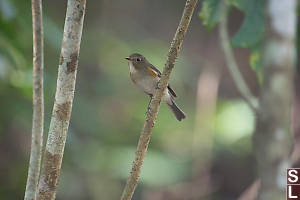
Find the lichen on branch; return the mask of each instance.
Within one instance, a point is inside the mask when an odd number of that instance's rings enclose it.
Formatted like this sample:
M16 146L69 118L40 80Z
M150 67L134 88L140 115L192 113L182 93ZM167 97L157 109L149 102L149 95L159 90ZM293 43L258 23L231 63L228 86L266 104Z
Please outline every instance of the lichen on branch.
M57 84L55 100L50 125L49 132L42 165L42 172L40 178L39 191L37 199L46 200L55 199L56 192L59 180L60 171L69 123L74 95L79 52L82 33L85 10L86 0L68 0L63 38L60 58L59 61Z

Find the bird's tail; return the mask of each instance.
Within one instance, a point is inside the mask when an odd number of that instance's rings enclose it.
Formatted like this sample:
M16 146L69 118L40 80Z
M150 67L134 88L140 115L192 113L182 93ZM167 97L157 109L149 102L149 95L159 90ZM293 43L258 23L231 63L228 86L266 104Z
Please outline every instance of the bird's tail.
M169 104L168 102L168 105L174 114L178 121L182 121L181 120L186 118L186 114L176 105L175 101L171 98L171 103Z

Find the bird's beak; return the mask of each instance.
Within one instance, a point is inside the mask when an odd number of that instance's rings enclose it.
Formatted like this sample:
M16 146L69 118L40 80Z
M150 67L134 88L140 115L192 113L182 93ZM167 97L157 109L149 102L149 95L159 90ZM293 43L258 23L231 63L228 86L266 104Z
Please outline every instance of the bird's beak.
M128 57L124 58L127 60L130 60L130 58Z

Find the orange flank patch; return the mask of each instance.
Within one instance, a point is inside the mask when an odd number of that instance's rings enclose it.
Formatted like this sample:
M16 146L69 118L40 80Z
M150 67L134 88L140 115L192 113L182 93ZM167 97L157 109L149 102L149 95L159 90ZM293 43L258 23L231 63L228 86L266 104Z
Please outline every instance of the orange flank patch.
M157 77L158 75L157 74L152 68L148 67L147 69L150 75L154 76L152 77Z

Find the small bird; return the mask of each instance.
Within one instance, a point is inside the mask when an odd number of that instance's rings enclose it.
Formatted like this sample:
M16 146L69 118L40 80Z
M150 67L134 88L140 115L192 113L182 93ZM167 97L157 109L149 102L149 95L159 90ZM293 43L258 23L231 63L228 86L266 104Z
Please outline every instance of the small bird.
M152 99L154 95L156 88L161 76L161 72L150 63L149 63L145 57L140 54L136 53L129 55L131 56L124 58L129 61L130 75L131 79L133 82L135 84L144 92L150 96L150 103ZM162 100L165 101L174 114L178 121L180 121L186 117L185 113L177 106L174 100L177 96L173 89L172 89L169 84L163 95ZM149 105L151 104L149 103L148 108L149 110Z

